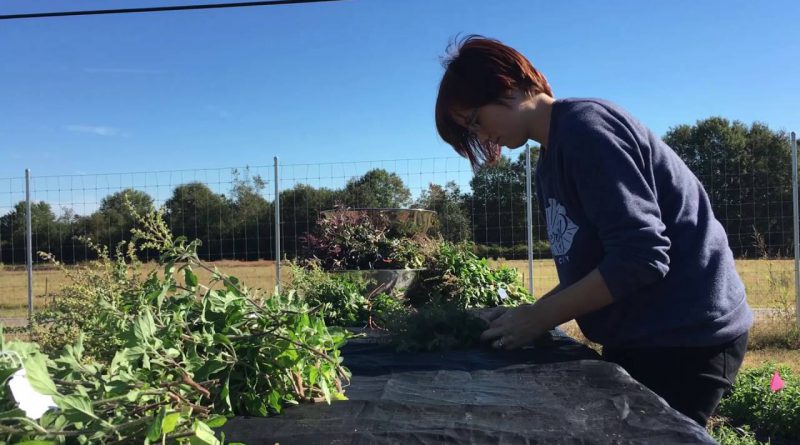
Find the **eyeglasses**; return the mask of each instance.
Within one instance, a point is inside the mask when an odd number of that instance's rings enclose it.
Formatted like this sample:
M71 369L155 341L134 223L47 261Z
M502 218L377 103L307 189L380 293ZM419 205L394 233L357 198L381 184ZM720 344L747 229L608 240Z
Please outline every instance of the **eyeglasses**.
M470 114L466 122L466 129L469 134L475 137L480 130L480 124L478 121L478 116L479 108L475 108Z

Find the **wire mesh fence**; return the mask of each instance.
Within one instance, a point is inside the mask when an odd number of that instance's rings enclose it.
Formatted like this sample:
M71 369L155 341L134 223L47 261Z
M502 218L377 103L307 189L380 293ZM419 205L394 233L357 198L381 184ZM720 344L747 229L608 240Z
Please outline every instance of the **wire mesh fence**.
M274 200L274 193L266 187L262 176L272 175L272 167L226 168L88 175L30 176L33 251L51 253L60 262L69 267L96 259L98 255L91 245L107 246L112 253L120 242L130 240L133 220L128 204L139 212L145 212L152 206L163 208L165 219L175 235L203 241L198 253L205 261L236 260L244 261L264 258L274 240L274 215L266 211L263 204ZM27 301L24 178L0 179L4 191L0 209L0 261L2 268L0 279L0 305L6 314L17 315ZM37 304L42 304L44 296L58 291L65 281L63 274L38 255L34 255L33 293ZM157 253L144 249L140 254L141 261L152 262L157 258Z
M25 248L24 239L26 228L25 219L17 215L24 215L25 209L25 177L20 177L4 179L0 181L0 215L4 215L0 218L0 263L4 264L0 277L0 291L2 307L6 308L6 315L12 316L22 314L27 303L27 290L28 286L25 268Z
M124 200L141 212L153 205L164 208L166 221L175 235L201 240L200 259L216 263L254 287L272 288L275 284L275 184L274 165L206 169L87 175L31 176L33 251L51 253L68 266L97 258L86 239L111 248L130 238L131 217ZM278 175L281 258L293 258L303 253L303 236L313 230L320 213L339 204L352 208L422 208L437 211L441 236L450 241L473 241L477 254L510 263L527 276L527 252L526 181L524 155L475 172L461 157L280 165ZM714 211L727 233L752 306L793 309L794 285L791 151L759 150L755 147L738 156L681 154L707 190ZM25 315L26 298L24 177L0 179L0 308L5 316ZM547 242L547 231L538 205L533 200L534 279L536 295L541 295L558 283ZM63 275L35 255L33 292L37 305L64 285ZM142 251L142 261L155 261L155 252Z
M776 143L738 147L714 141L708 141L706 150L693 156L683 151L681 155L706 189L715 215L727 232L730 247L737 261L737 268L744 282L751 306L781 308L792 314L795 302L794 257L793 213L791 151L788 141L782 140ZM755 125L750 131L759 131ZM771 310L770 315L777 314Z

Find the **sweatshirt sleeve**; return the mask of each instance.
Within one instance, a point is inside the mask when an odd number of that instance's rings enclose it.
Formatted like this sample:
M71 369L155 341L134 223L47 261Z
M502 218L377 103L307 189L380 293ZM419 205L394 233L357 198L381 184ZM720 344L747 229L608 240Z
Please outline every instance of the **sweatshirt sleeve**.
M636 291L664 277L669 270L669 249L672 242L666 235L657 198L649 146L640 146L636 140L647 140L647 137L636 138L633 133L636 129L625 125L604 109L596 109L586 115L582 128L575 128L573 142L566 152L568 163L571 167L577 194L584 212L589 221L596 229L603 246L604 256L598 267L615 301L634 296Z

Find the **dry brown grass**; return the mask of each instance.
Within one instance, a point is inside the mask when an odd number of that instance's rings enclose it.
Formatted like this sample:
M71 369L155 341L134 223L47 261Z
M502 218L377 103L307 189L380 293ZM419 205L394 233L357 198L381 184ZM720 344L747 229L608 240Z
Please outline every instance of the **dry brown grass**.
M793 304L794 288L793 260L738 260L737 267L747 289L749 302L752 307L783 307L786 293ZM255 261L251 262L233 261L219 261L212 263L223 271L240 279L251 287L268 289L272 289L275 284L274 261ZM21 269L0 268L0 316L5 316L5 310L27 306L27 273ZM51 268L34 270L34 296L56 293L66 282L66 278L61 271ZM534 284L535 294L540 295L550 290L558 282L555 268L551 260L536 260L534 264ZM498 260L491 263L504 263L519 270L527 283L527 260ZM35 307L43 303L42 298L36 298ZM207 279L207 275L201 272L201 279Z
M0 269L0 317L7 317L16 316L21 310L24 315L27 306L27 272L22 270ZM275 285L275 268L274 261L254 261L250 262L236 261L219 261L209 264L217 267L223 272L238 278L248 286L252 288L273 289ZM35 268L33 278L34 310L44 305L46 295L52 296L57 293L69 280L61 270L49 267ZM197 271L201 283L207 283L210 277L209 273L203 270ZM158 267L155 263L143 264L143 271L153 270ZM71 269L80 269L81 266L70 266ZM287 268L282 270L282 275L289 272Z
M759 367L767 362L780 363L789 366L795 374L800 374L800 349L796 349L766 348L768 349L750 350L746 353L743 365L743 369Z

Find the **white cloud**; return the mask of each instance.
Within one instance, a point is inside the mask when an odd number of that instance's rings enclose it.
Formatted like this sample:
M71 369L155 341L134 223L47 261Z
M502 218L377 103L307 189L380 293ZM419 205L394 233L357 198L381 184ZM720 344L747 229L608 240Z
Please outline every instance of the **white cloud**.
M121 134L119 129L111 127L98 126L76 125L66 125L62 128L67 131L81 133L87 133L96 135L101 136L117 136Z

